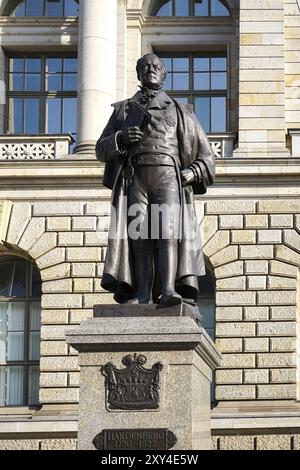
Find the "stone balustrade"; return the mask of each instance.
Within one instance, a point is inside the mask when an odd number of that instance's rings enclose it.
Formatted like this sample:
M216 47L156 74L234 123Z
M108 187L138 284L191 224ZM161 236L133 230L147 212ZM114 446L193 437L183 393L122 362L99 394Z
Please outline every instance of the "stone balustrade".
M4 135L0 136L0 160L50 160L59 159L69 154L69 147L74 141L71 135L67 134L63 135Z
M59 159L70 154L69 148L73 141L72 137L68 135L3 135L0 138L0 160L50 160ZM233 152L236 134L210 134L209 139L216 157L217 158L228 158L233 156Z

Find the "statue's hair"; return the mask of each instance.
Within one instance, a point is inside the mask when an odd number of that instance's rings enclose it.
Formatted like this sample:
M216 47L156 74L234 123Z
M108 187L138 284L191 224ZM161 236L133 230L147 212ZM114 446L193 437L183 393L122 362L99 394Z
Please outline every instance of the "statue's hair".
M164 82L167 76L167 72L166 67L163 61L155 54L146 54L137 61L136 70L138 78L139 80L140 78L140 72L142 65L147 57L151 56L153 57L157 57L161 63L162 65L162 70L163 78Z

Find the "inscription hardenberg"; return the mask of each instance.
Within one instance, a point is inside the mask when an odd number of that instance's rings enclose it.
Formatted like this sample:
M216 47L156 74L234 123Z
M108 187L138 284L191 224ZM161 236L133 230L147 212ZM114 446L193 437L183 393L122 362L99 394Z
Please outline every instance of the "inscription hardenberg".
M140 449L155 450L168 450L176 444L177 440L176 436L170 431L166 429L133 429L121 430L116 429L114 430L104 430L94 438L93 443L95 447L100 450L124 450L129 449L136 450Z

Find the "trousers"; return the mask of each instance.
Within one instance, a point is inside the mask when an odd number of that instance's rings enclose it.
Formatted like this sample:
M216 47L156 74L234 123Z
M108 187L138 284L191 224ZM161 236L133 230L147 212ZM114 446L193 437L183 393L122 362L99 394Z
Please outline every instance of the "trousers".
M178 261L178 239L180 231L180 192L175 165L137 165L132 182L128 187L129 235L133 249L136 291L136 296L140 303L150 303L154 282L156 290L162 295L169 295L175 292L175 284Z

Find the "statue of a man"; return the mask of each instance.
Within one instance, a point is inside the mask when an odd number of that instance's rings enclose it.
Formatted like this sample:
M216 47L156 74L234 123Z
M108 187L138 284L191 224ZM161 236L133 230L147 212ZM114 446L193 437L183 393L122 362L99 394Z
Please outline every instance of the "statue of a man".
M155 54L148 54L137 61L137 74L141 85L140 90L130 99L113 104L114 111L96 146L97 159L106 163L103 184L113 190L112 201L114 227L110 229L104 272L102 280L102 287L115 294L114 298L119 304L127 302L145 304L153 302L167 307L181 303L183 299L196 300L199 292L198 277L206 274L199 230L199 222L196 217L193 200L193 194L204 194L214 180L215 158L208 140L195 115L190 108L169 97L162 88L167 74L164 63ZM164 208L154 220L153 207ZM131 223L137 229L133 235L130 229ZM136 214L139 223L133 224Z

